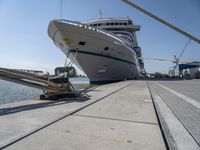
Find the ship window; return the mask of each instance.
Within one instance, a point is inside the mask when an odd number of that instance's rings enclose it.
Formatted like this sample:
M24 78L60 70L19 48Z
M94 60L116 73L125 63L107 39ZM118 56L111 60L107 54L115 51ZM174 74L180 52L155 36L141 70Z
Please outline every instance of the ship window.
M123 23L119 23L119 25L123 25Z
M110 25L110 23L106 23L106 25Z
M94 24L94 26L97 26L97 24Z
M115 25L118 25L118 23L115 23Z
M132 25L132 21L129 20L128 23L130 25Z
M111 23L111 25L114 25L114 23Z
M101 24L98 24L98 26L101 26Z
M63 48L63 45L60 41L60 44Z
M124 23L124 25L127 25L127 23Z
M134 42L131 36L127 34L123 33L116 33L117 35L124 39L126 43L130 46L132 46Z
M83 41L81 41L80 40L79 45L85 45L87 43Z
M106 52L109 48L110 47L105 47L104 49Z

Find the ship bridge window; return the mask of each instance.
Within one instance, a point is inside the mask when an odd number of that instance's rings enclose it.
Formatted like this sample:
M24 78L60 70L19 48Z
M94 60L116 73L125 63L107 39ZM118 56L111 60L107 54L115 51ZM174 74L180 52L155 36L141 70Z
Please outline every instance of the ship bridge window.
M123 25L123 23L119 23L119 25Z
M125 31L125 28L104 28L104 30L111 31Z
M124 23L124 25L127 25L127 23Z
M106 23L106 25L110 25L110 23Z
M111 23L111 25L114 25L114 23Z
M118 25L118 23L115 23L115 25Z

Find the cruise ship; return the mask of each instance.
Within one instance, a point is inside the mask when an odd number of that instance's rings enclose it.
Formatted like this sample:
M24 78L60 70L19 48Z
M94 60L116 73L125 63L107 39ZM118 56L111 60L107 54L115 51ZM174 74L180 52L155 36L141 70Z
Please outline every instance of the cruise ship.
M54 43L69 59L73 60L74 64L81 70L85 72L91 83L106 83L119 81L124 80L136 79L140 77L145 73L144 64L142 60L140 59L142 55L141 49L138 45L136 35L136 31L140 31L140 26L134 24L132 20L128 18L100 18L98 19L91 20L81 23L81 22L58 19L50 21L48 28L48 36L52 39Z

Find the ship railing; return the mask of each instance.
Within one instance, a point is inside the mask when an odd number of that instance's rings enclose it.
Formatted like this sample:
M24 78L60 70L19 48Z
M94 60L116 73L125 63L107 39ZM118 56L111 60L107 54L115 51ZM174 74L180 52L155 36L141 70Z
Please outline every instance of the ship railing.
M113 18L109 17L105 17L105 18L98 19L100 18L96 19L91 19L84 22L86 22L100 20L109 20L107 19L112 20L128 20L132 21L132 19L128 17L111 17Z
M124 41L117 37L116 36L116 35L110 32L106 31L102 29L96 28L86 24L84 24L80 22L67 20L63 19L61 19L57 20L57 21L65 23L76 26L86 28L90 30L92 30L106 35L124 44Z

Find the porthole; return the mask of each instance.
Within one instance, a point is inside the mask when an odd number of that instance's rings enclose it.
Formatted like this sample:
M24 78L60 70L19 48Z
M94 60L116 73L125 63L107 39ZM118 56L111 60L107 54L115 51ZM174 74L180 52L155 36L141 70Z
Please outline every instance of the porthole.
M105 47L104 49L106 52L109 48L110 47Z
M80 40L79 45L85 45L87 43L83 41L81 41Z

